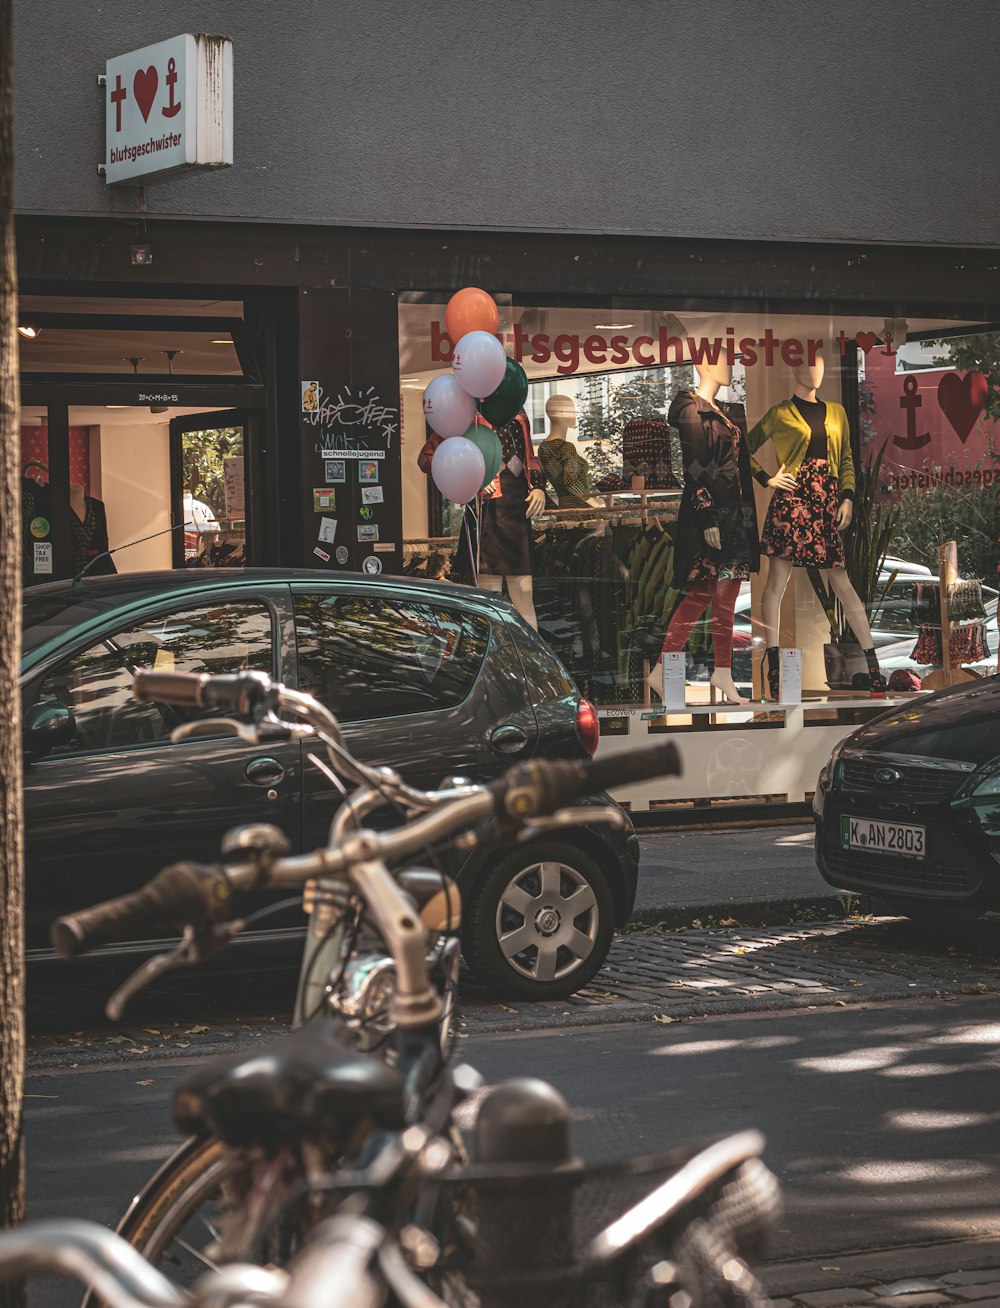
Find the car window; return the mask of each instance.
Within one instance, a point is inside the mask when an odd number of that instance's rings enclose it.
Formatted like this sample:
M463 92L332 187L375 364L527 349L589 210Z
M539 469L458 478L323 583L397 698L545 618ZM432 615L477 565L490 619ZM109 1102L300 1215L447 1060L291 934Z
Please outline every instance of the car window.
M261 602L211 605L155 617L106 638L64 662L45 676L37 700L59 700L72 711L77 729L74 739L55 753L78 753L109 748L130 748L168 739L171 729L183 719L180 711L135 701L131 691L135 670L150 667L162 671L217 673L256 670L273 673L272 616Z
M344 722L381 718L438 710L458 705L468 696L484 659L489 640L488 620L449 606L378 595L322 595L305 593L296 596L295 607L300 688L320 699Z

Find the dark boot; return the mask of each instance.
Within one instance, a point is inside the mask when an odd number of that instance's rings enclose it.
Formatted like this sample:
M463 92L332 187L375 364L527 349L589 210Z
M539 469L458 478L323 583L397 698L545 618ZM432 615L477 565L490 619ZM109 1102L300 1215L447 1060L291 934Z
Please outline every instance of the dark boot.
M771 700L777 702L780 697L780 680L779 647L767 647L765 653L765 672L767 691Z
M873 699L885 699L887 694L887 685L878 661L875 649L871 648L864 651L868 669L870 686L870 694Z

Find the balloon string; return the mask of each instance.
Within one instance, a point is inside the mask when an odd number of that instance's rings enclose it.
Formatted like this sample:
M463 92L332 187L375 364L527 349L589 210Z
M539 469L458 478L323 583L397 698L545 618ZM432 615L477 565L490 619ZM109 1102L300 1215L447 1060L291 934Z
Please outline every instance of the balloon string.
M468 513L463 513L463 522L469 546L470 563L473 573L473 585L478 586L479 582L479 539L480 533L478 517L477 521L476 544L473 546Z

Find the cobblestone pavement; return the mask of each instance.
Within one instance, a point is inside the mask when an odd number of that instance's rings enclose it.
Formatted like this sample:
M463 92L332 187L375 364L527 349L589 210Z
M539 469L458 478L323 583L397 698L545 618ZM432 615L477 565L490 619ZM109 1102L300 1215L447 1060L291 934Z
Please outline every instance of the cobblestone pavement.
M774 1308L851 1308L855 1305L868 1305L872 1308L934 1308L941 1305L974 1305L978 1308L997 1308L1000 1303L1000 1248L994 1240L961 1244L870 1251L859 1255L838 1256L766 1267L761 1275L773 1297Z
M491 1000L467 977L462 987L458 1025L460 1034L584 1026L629 1021L673 1021L706 1015L852 1004L949 994L1000 992L1000 919L949 934L929 936L904 920L866 918L760 927L672 930L645 928L615 940L608 962L592 985L569 999L539 1003ZM207 979L190 973L140 997L129 1013L129 1022L113 1029L99 1017L110 983L68 994L58 977L51 991L32 1002L29 994L30 1053L34 1064L69 1055L91 1061L112 1061L133 1053L154 1056L176 1050L210 1053L241 1039L253 1040L285 1030L294 992L294 972Z
M766 927L664 931L648 929L623 936L613 944L608 962L591 986L570 999L554 1003L491 1003L469 991L461 1007L461 1022L465 1031L636 1020L685 1018L710 1014L856 1003L949 993L985 993L1000 990L1000 922L988 921L952 933L929 936L907 921L885 918Z

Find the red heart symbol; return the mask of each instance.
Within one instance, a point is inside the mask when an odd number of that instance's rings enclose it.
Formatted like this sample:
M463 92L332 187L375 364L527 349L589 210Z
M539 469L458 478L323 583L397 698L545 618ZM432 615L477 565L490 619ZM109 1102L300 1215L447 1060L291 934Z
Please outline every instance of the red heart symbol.
M861 348L865 357L869 352L878 342L878 338L875 332L864 332L858 331L855 338L856 342Z
M158 88L158 72L154 65L145 70L140 69L135 73L133 83L133 90L136 101L144 120L147 121L155 100Z
M989 386L987 377L979 371L970 371L963 376L957 372L946 373L941 379L938 386L938 401L941 409L964 445L974 425L985 408Z

